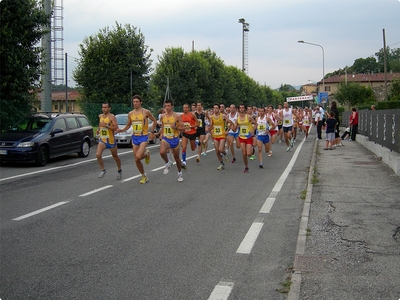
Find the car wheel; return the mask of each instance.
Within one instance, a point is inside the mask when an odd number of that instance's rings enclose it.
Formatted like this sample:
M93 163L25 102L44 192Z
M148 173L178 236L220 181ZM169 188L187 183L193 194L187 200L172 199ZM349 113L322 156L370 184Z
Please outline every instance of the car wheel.
M44 146L41 146L39 149L38 154L36 160L36 165L41 166L45 166L47 164L49 157L49 153L48 149Z
M90 151L90 145L88 141L89 140L84 140L81 145L81 151L78 153L79 157L87 157L89 155Z

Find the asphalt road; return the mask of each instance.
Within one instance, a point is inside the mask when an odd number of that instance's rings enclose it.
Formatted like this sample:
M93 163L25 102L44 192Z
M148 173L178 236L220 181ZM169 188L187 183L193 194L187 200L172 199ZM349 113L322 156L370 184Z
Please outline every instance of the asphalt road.
M301 192L305 190L314 141L313 134L303 144L300 136L292 151L287 153L284 144L273 145L274 156L270 158L264 153L264 169L259 169L257 160L250 162L250 173L244 174L241 153L237 151L237 164L227 163L225 170L215 170L219 164L213 150L196 165L193 152L188 151L188 169L183 173L184 182L178 183L175 164L167 176L162 173L164 163L159 154L159 145L148 145L152 155L150 164L144 166L150 180L144 185L139 184L140 177L129 148L119 149L123 170L123 180L115 181L117 168L106 149L104 156L108 173L103 179L96 178L100 170L95 159L95 146L88 158L82 159L74 155L53 160L45 168L38 168L31 164L4 163L0 168L1 207L0 212L1 244L0 299L13 299L271 299L286 299L286 294L279 292L292 269L302 207Z

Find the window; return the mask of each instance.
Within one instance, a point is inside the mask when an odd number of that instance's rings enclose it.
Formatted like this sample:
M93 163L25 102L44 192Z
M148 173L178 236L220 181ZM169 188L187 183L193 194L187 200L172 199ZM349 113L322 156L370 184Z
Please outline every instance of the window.
M58 104L55 104L54 107L55 110L58 110Z
M56 121L53 127L53 131L55 129L62 129L64 131L68 130L67 129L65 122L65 120L63 119L60 119L56 120Z
M330 92L331 91L331 87L329 86L325 86L325 90L326 92Z
M82 126L82 127L89 126L90 126L89 121L84 117L78 117L79 120Z
M70 130L78 128L79 126L75 117L71 117L67 118L67 120L68 126Z

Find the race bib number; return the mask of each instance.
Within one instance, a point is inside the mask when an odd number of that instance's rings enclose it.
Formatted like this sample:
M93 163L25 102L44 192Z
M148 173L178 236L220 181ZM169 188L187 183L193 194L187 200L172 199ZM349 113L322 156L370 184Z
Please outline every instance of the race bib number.
M303 121L304 125L309 125L310 124L308 119L306 119Z
M138 135L142 134L143 130L142 132L142 122L138 121L140 122L133 122L132 125L132 130L134 135Z
M198 119L199 123L199 127L203 127L203 124L202 119Z
M267 128L266 124L258 124L257 131L258 129L258 134L261 135L265 135Z
M174 131L171 127L170 125L164 125L164 136L170 138L174 136Z
M247 137L249 133L249 127L247 126L242 126L240 127L240 131L239 135L245 137Z
M289 119L285 119L284 122L286 124L290 124L290 120Z
M222 126L215 126L214 129L214 135L221 135L222 133Z
M185 131L190 131L191 129L190 123L188 122L184 122Z
M100 137L103 138L109 138L109 132L107 128L100 128Z

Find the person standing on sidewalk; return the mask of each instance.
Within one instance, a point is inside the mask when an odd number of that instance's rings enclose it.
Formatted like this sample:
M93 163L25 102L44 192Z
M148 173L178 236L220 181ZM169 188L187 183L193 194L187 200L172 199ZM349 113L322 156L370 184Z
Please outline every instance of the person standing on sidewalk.
M116 179L119 180L123 177L122 176L121 161L117 153L117 145L116 141L114 137L114 133L118 128L118 124L114 115L110 113L111 107L107 101L102 104L102 111L103 113L99 115L99 128L97 132L99 136L99 141L96 152L96 157L100 167L102 171L100 173L98 177L101 178L107 173L102 156L102 154L105 149L109 149L117 165L118 169L118 173Z
M318 105L315 109L315 122L317 126L317 140L321 140L322 138L322 129L323 123L321 114Z
M354 141L356 140L356 136L358 128L358 113L356 109L356 108L353 107L352 110L352 112L350 116L350 120L351 136L350 140Z
M330 111L327 115L328 117L326 121L326 145L324 149L325 150L333 150L333 145L335 138L335 129L337 121L336 121L335 117L335 113L332 111Z
M138 95L134 95L132 99L134 109L128 113L128 119L127 123L125 127L116 131L118 132L122 132L126 130L132 125L132 147L136 165L138 169L142 176L142 180L141 178L140 183L141 184L147 183L148 179L143 166L141 160L144 159L146 164L150 164L150 151L146 149L148 142L148 135L150 135L150 139L153 140L154 138L154 132L156 128L157 121L150 111L146 109L142 108L142 98ZM153 123L150 133L149 133L148 122L149 118Z

